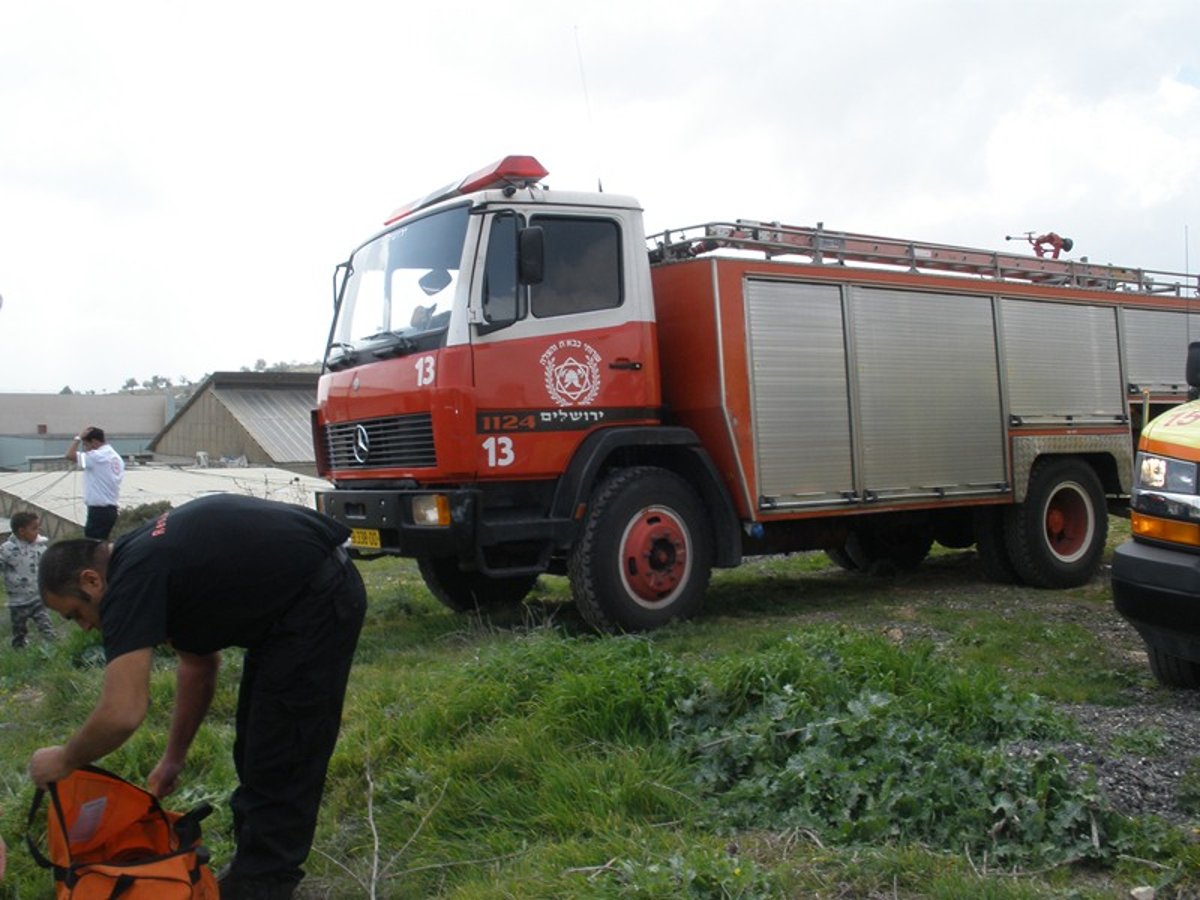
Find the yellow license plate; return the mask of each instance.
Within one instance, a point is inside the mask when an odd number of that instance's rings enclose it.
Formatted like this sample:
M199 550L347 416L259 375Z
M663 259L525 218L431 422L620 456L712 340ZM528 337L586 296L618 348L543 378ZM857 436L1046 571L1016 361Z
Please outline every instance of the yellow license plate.
M381 549L381 544L380 531L373 529L352 529L350 539L352 544L359 547L364 547L374 549Z

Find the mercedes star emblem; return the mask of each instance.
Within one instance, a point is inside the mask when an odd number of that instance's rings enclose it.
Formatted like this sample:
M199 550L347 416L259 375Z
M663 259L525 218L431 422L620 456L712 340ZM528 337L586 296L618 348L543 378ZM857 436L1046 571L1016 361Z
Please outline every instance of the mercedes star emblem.
M370 451L370 440L366 427L360 424L356 427L353 454L356 461L360 464L366 464Z

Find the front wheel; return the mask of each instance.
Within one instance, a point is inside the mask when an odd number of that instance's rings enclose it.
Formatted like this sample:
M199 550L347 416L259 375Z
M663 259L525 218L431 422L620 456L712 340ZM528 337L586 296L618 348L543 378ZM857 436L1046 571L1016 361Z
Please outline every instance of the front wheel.
M1200 688L1200 663L1172 655L1154 647L1147 646L1148 661L1152 673L1159 683L1169 688L1192 689Z
M586 622L601 631L637 631L650 629L696 614L707 590L713 558L712 531L700 499L688 483L671 471L653 467L636 467L611 473L598 487L592 497L582 533L567 563L574 600Z
M531 591L537 579L537 575L525 575L501 577L490 577L478 572L461 570L455 559L424 557L417 560L419 571L426 585L435 598L448 608L456 612L468 612L479 609L490 609L518 604Z
M1032 470L1025 502L1008 510L1005 515L1005 538L1013 567L1020 578L1030 585L1046 588L1065 588L1085 584L1095 575L1106 542L1108 522L1103 487L1093 469L1079 459L1050 457L1038 462Z

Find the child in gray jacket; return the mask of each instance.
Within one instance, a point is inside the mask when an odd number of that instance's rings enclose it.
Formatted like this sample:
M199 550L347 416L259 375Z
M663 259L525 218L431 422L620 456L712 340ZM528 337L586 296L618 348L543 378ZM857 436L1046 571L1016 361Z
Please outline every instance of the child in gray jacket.
M0 568L3 572L5 588L12 626L12 646L19 649L27 645L28 624L32 621L46 640L55 640L56 633L48 612L41 599L38 587L38 564L47 544L46 538L39 535L40 518L36 513L24 511L12 514L11 521L12 533L8 540L0 544Z

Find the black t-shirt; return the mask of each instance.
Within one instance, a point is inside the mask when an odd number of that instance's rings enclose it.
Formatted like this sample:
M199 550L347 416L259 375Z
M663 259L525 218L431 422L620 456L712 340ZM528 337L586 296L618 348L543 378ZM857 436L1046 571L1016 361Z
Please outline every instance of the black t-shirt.
M125 653L170 641L179 650L203 655L230 646L252 647L306 588L317 569L349 535L349 529L311 509L245 496L220 494L187 502L117 541L109 562L106 589L99 612L106 658L110 661Z

